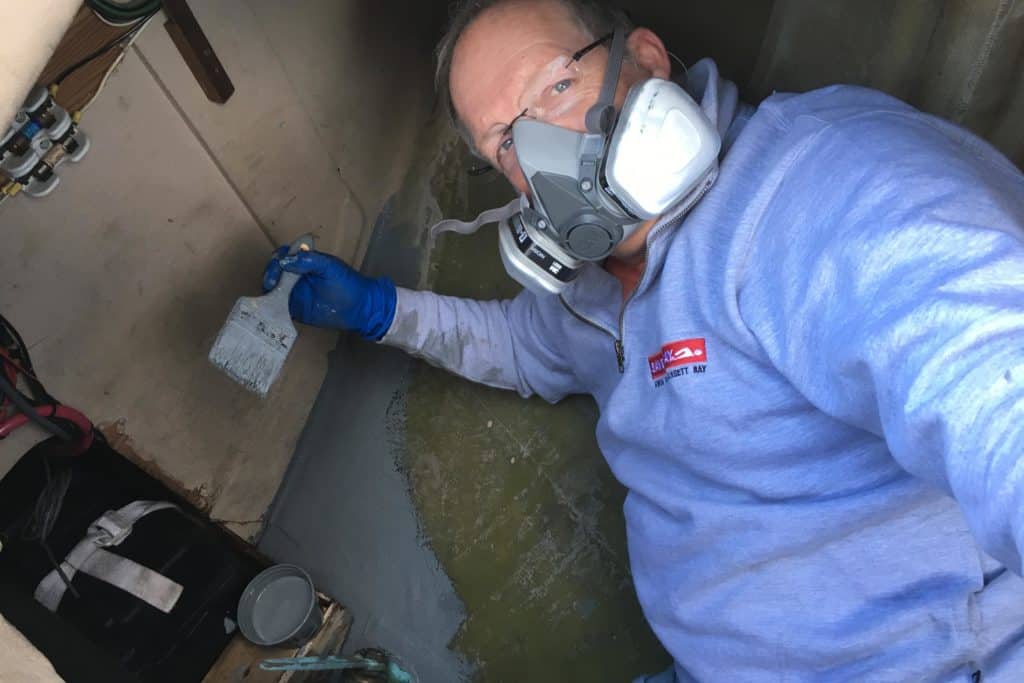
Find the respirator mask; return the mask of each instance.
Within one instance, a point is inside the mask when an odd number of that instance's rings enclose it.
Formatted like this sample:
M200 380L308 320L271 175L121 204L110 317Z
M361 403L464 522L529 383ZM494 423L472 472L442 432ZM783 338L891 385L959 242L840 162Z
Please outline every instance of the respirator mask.
M470 234L486 223L499 223L499 249L506 270L517 282L538 293L559 294L575 279L588 261L602 261L644 222L674 207L679 216L700 199L716 178L721 137L695 101L676 83L654 77L637 83L630 90L618 115L613 105L625 48L625 34L620 28L612 34L608 60L596 101L586 111L586 133L545 123L543 119L555 119L580 104L575 93L587 93L590 100L598 83L587 84L577 56L557 59L527 85L522 101L526 106L511 127L511 139L499 143L498 162L508 176L517 164L530 188L529 196L523 195L503 207L483 212L472 222L445 220L431 228L432 237L448 231Z

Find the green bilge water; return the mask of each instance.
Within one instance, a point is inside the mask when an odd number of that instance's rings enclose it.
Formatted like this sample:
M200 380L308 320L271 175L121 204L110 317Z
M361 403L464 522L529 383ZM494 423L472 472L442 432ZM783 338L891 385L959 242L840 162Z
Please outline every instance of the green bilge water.
M642 617L629 573L622 512L625 490L614 479L598 449L593 432L598 413L590 397L573 397L553 407L539 399L523 400L514 393L477 385L417 362L406 398L406 465L423 532L466 606L467 619L453 646L477 666L477 680L505 682L630 681L634 676L662 669L671 662ZM493 225L472 236L446 235L440 241L430 265L431 289L440 293L486 299L509 297L519 289L502 268ZM452 187L434 188L442 204L462 204L461 216L504 203L504 188L496 180L469 187L470 202L458 202Z

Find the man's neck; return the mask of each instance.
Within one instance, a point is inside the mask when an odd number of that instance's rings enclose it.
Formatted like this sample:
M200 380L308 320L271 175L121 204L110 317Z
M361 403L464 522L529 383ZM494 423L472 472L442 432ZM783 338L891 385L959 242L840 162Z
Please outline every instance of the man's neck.
M625 302L637 287L645 269L647 253L647 236L658 220L658 216L644 222L626 239L604 263L604 269L618 279L622 288L623 303Z
M645 261L641 260L636 262L626 262L615 256L610 256L603 264L604 269L612 275L620 282L622 293L622 301L625 302L637 287L643 275L645 265Z

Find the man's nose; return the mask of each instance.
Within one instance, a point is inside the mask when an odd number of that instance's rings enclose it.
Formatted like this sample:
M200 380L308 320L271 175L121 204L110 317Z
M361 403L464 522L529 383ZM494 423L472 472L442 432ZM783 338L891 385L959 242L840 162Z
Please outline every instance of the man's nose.
M527 181L518 162L511 163L511 168L504 173L515 189L520 193L530 194L530 189Z
M494 166L513 186L520 193L529 193L528 183L523 173L513 145L511 149L506 152Z

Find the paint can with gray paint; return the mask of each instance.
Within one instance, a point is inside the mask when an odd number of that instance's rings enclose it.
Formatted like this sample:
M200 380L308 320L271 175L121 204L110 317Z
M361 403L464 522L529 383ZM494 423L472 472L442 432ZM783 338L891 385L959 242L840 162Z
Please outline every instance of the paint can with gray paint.
M319 607L315 588L308 574L296 565L280 564L264 570L251 581L243 593L238 606L238 625L244 636L253 643L264 646L287 645L299 646L309 641L316 633L322 624L323 615Z

